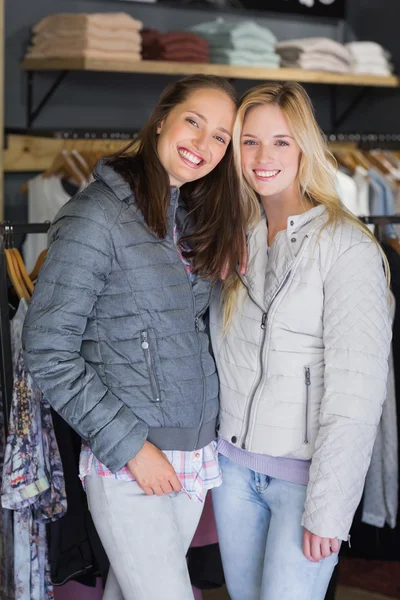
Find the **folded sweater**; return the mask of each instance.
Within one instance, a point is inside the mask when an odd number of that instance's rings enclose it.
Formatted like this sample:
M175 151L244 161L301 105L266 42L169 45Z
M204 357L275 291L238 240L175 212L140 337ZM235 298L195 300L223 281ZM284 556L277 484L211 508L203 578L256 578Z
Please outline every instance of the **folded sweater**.
M343 63L342 61L338 60L333 56L325 55L321 54L321 55L316 54L312 57L308 57L307 54L303 54L297 61L288 61L282 58L281 66L285 68L298 68L308 70L333 72L345 74L350 72L350 66Z
M271 53L252 52L243 50L219 50L212 50L210 54L211 62L216 63L225 64L248 65L271 67L280 67L280 58L277 54Z
M215 47L228 49L239 50L241 49L259 51L268 51L273 50L277 41L276 36L267 28L261 26L252 21L243 21L240 23L228 23L221 18L214 21L202 23L191 28L190 31L197 33L207 40L211 48Z
M141 32L130 29L121 29L117 31L103 29L91 26L87 28L67 29L43 30L33 35L31 39L31 45L36 45L49 42L60 41L74 44L76 40L86 39L103 41L112 40L122 40L142 45L141 44Z
M110 38L102 40L97 38L73 38L73 42L64 38L43 41L31 45L30 50L34 50L45 53L58 52L62 50L67 50L72 47L77 50L95 50L115 52L128 52L140 53L142 47L140 37L138 41L135 39L131 41L117 38Z
M391 60L391 54L387 50L377 43L368 41L358 41L354 42L348 43L345 46L355 58L363 60L367 60L371 57L380 57L383 59Z
M308 38L298 39L280 42L276 45L276 52L282 56L286 60L294 61L307 52L315 52L332 55L346 64L352 64L352 56L349 49L337 42L328 38L315 38Z
M110 31L112 30L117 32L121 29L129 29L135 31L140 31L143 25L141 21L135 19L128 14L123 12L111 13L62 13L49 15L37 23L33 28L33 32L37 33L46 29L50 31L55 29L70 30L84 29L92 25L98 28Z
M82 50L71 48L52 51L51 53L47 52L39 51L34 48L27 52L25 58L48 58L52 59L63 58L77 58L99 60L103 60L129 62L135 62L139 61L143 58L140 53L114 52L90 49L92 50Z

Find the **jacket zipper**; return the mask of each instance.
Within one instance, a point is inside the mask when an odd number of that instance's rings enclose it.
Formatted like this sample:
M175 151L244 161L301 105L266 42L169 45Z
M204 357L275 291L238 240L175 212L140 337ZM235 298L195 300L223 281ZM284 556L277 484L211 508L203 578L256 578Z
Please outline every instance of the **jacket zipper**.
M141 346L143 350L149 374L153 398L153 402L160 402L160 393L159 388L151 355L148 339L148 335L147 331L141 331Z
M246 442L249 430L252 407L256 393L264 375L263 353L266 339L266 325L269 312L274 301L287 282L291 274L291 270L289 270L281 284L275 293L270 303L268 310L263 312L261 321L262 337L259 355L260 365L260 374L256 384L250 397L246 417L244 434L243 438L242 449L246 450ZM263 311L263 309L252 296L250 291L242 277L241 279L248 292L249 297L254 303L257 306Z
M261 328L263 332L259 356L260 360L260 375L257 381L257 383L250 397L246 418L242 449L246 450L246 443L249 430L251 413L253 402L264 373L263 353L266 337L266 327L267 319L273 303L278 295L286 284L293 269L290 269L284 278L271 300L267 311L265 312L263 307L259 305L257 301L252 296L243 276L238 273L239 276L244 286L246 287L249 297L258 308L263 312L261 324ZM297 263L299 259L300 251L304 243L309 236L306 234L297 255Z
M309 424L309 392L311 384L310 369L311 368L307 367L305 369L305 373L306 395L306 399L305 422L305 429L304 444L309 444L309 439L308 434Z

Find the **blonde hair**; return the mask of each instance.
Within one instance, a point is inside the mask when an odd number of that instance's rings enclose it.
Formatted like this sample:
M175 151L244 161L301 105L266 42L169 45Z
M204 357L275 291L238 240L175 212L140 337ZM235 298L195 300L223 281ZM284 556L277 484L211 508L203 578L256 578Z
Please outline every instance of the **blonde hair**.
M342 204L336 191L334 172L329 166L329 162L336 162L327 145L323 134L316 121L312 104L307 92L300 84L293 82L272 82L257 86L246 92L241 99L233 130L233 144L235 165L239 179L241 199L244 209L246 232L260 221L260 204L258 196L248 183L243 175L241 163L241 139L244 120L249 110L255 107L271 104L279 106L287 120L293 136L301 151L298 173L299 196L314 206L325 205L328 217L325 227L346 220L364 233L380 247L372 232ZM222 299L224 303L224 330L227 331L233 317L241 284L239 277L234 273L224 282ZM380 248L388 278L390 273L386 257Z

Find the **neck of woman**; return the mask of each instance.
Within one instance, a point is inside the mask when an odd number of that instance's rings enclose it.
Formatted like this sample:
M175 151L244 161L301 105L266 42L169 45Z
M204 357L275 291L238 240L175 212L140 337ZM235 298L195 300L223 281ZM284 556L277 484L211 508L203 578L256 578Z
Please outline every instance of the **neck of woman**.
M285 199L272 196L264 197L261 198L267 219L268 227L268 246L271 246L278 232L286 230L289 217L299 215L309 210L313 206L305 198L291 194L291 197Z

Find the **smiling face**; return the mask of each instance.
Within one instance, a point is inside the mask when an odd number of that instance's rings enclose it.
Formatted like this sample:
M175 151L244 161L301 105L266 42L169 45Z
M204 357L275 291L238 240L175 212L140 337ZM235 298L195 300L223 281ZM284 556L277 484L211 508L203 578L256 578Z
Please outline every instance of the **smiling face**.
M174 107L158 128L157 150L160 161L168 174L171 186L179 187L189 182L202 178L213 170L222 159L231 140L232 131L236 110L232 99L225 93L219 90L211 88L204 88L191 93L186 101Z
M299 196L298 179L297 181L301 153L300 149L293 136L284 113L277 104L266 104L253 107L247 113L244 120L241 138L241 158L243 174L249 185L263 198L273 198L277 200L292 199Z

